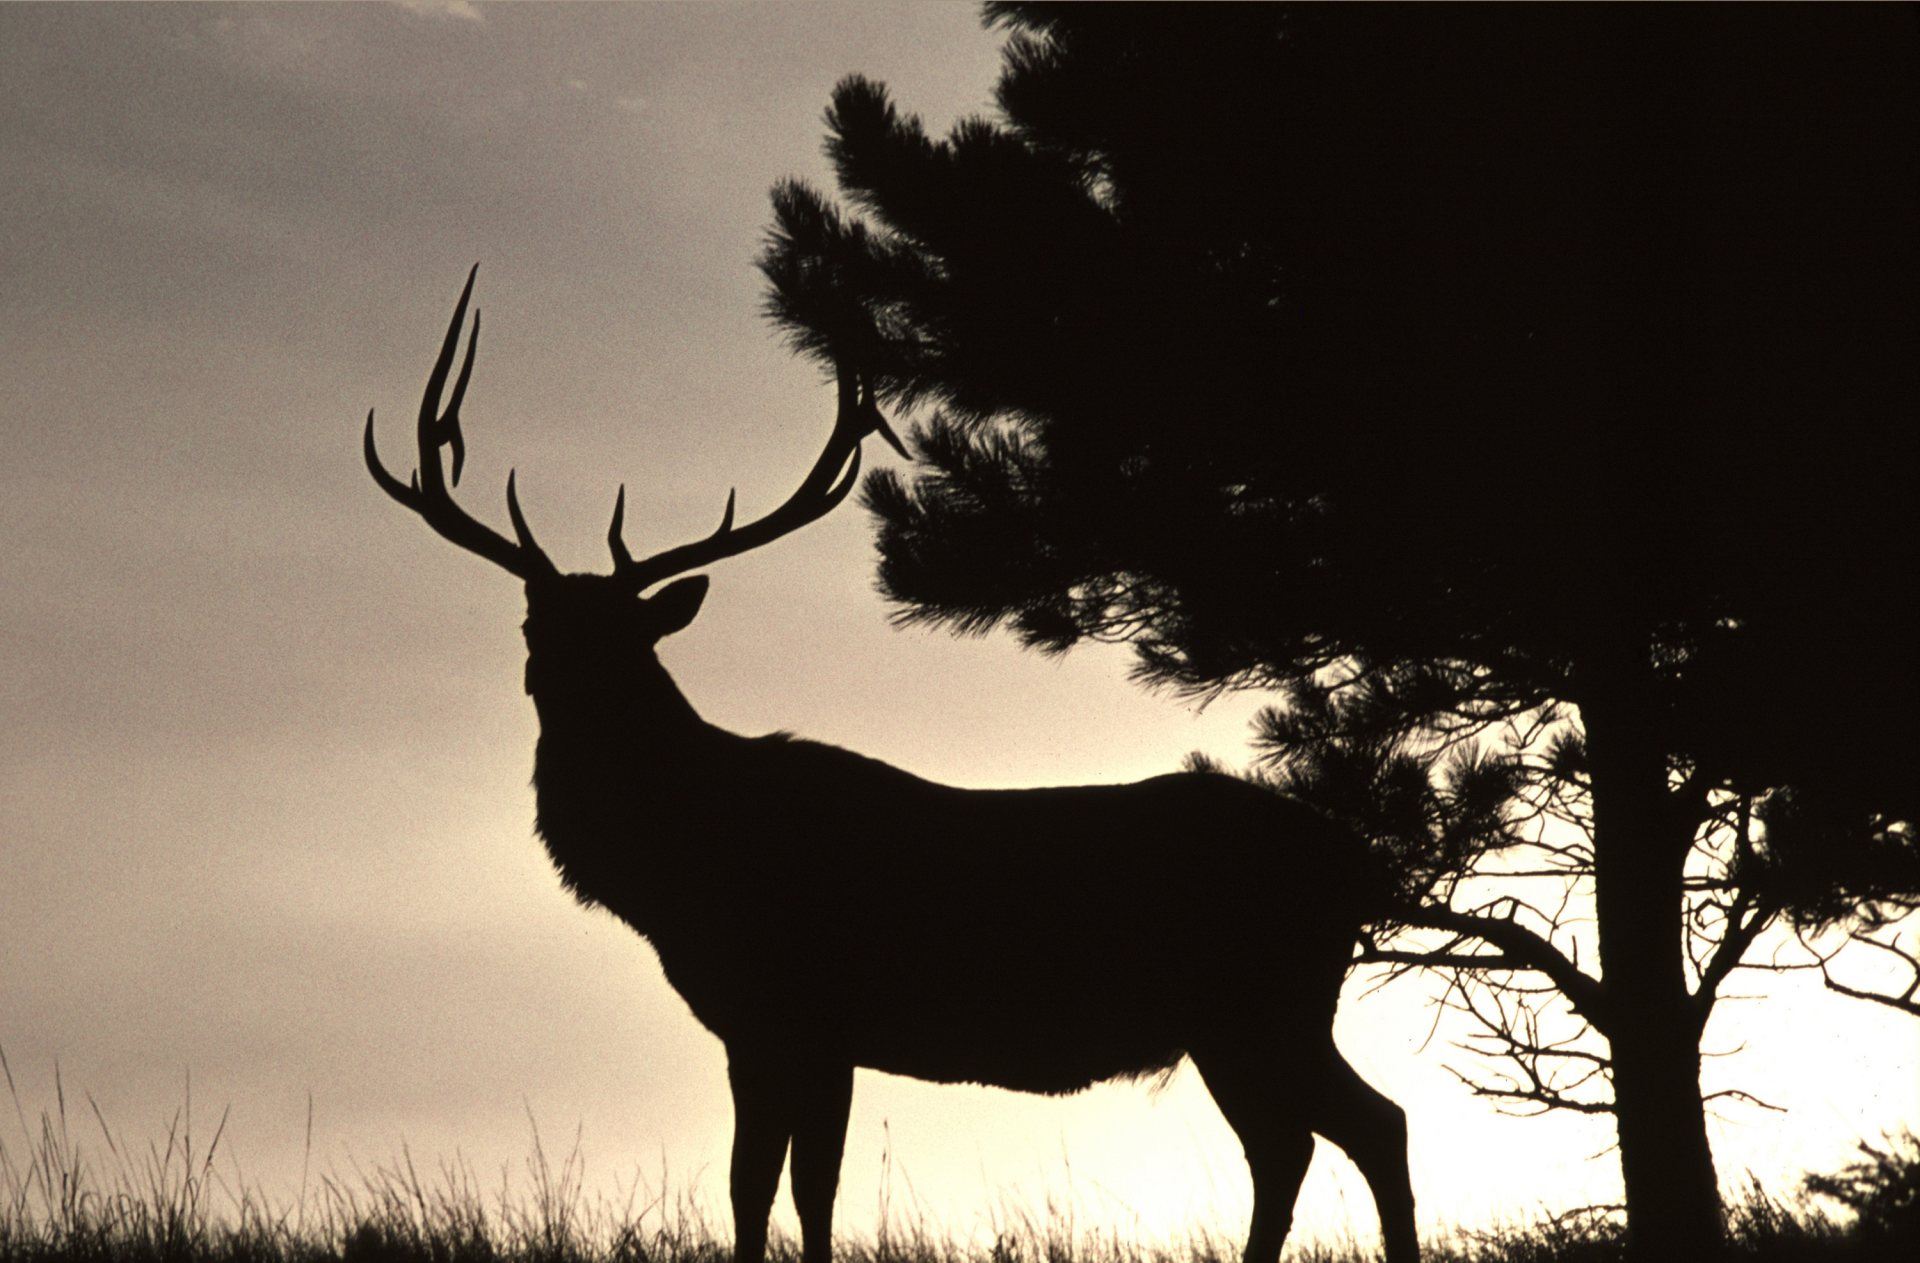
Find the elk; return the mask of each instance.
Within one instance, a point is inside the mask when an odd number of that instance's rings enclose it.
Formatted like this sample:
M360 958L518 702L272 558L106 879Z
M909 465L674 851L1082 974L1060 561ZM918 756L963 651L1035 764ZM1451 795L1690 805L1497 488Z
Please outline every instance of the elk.
M709 580L684 573L764 545L830 512L854 487L862 438L874 432L899 445L876 407L870 382L839 366L837 416L825 447L792 496L761 518L735 526L732 494L720 526L706 537L636 560L623 541L624 485L609 527L612 574L562 574L536 543L507 477L511 541L466 513L452 498L439 449L450 448L455 483L465 455L459 414L474 362L479 312L445 410L439 410L475 279L470 273L426 386L417 424L418 471L405 483L384 469L368 414L364 458L378 486L448 540L495 563L525 583L526 688L537 711L537 830L566 888L584 904L605 907L653 944L669 983L724 1046L735 1114L729 1177L738 1263L763 1263L771 1207L789 1148L804 1263L829 1263L831 1222L856 1067L940 1082L973 1082L1039 1094L1068 1094L1102 1080L1164 1074L1189 1057L1243 1145L1255 1192L1245 1263L1276 1263L1318 1132L1349 1153L1372 1189L1390 1263L1418 1259L1403 1111L1360 1079L1333 1045L1331 1025L1363 911L1356 844L1310 808L1228 776L1187 771L1129 784L998 791L952 788L842 749L781 734L747 738L705 723L656 658L655 644L695 619Z

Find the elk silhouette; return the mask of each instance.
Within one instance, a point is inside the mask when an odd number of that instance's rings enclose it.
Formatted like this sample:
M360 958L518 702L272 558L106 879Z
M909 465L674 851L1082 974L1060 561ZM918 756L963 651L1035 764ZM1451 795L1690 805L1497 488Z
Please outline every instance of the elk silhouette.
M693 621L708 587L704 576L662 581L764 544L828 513L855 485L862 437L879 432L897 447L867 384L841 366L836 420L826 446L794 494L763 518L735 527L731 493L720 528L703 538L636 561L622 542L623 486L609 532L613 574L562 574L534 541L508 477L512 541L468 515L452 500L439 449L450 448L455 483L465 455L459 411L473 368L479 312L446 408L437 415L475 281L470 272L427 385L418 420L418 472L403 483L380 464L368 413L364 458L379 486L447 539L517 575L526 585L526 688L538 713L537 829L565 885L583 904L604 906L653 944L669 981L725 1048L735 1116L730 1171L737 1263L763 1263L771 1207L789 1147L805 1263L825 1263L855 1069L1061 1095L1105 1079L1156 1076L1189 1057L1243 1145L1255 1192L1245 1263L1276 1263L1318 1132L1347 1151L1372 1188L1390 1263L1418 1259L1403 1111L1363 1082L1335 1048L1330 1029L1362 913L1362 878L1355 844L1307 807L1230 777L1189 771L1131 784L1000 791L951 788L842 749L778 734L750 739L705 723L656 659L655 643Z

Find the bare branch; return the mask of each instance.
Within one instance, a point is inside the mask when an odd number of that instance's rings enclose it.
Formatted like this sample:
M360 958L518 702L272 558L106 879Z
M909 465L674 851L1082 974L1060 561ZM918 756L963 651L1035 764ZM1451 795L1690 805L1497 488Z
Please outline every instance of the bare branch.
M1449 931L1487 943L1524 968L1542 973L1564 994L1575 1011L1604 1032L1608 1024L1606 997L1598 981L1585 974L1549 940L1517 922L1511 916L1499 917L1457 912L1449 908L1422 906L1396 909L1396 918L1410 924Z
M1609 1080L1612 1060L1606 1054L1575 1046L1594 1028L1584 1020L1574 1032L1561 1038L1546 1038L1541 1032L1542 1011L1536 993L1520 994L1502 984L1488 983L1472 988L1461 975L1455 975L1440 1003L1470 1018L1481 1029L1457 1046L1478 1055L1503 1060L1512 1070L1489 1079L1479 1079L1451 1066L1445 1068L1477 1095L1493 1101L1502 1112L1529 1117L1555 1108L1593 1114L1611 1112L1611 1102L1582 1095L1585 1089Z
M1739 966L1746 952L1761 932L1774 921L1778 911L1771 902L1747 889L1741 889L1725 913L1727 928L1701 970L1699 984L1693 1000L1695 1030L1703 1030L1718 997L1719 989L1728 975ZM1752 904L1750 912L1742 906Z
M1892 956L1906 965L1914 976L1899 993L1883 993L1855 987L1839 982L1833 975L1830 963L1835 952L1819 957L1818 964L1826 987L1838 994L1879 1004L1913 1016L1920 1017L1920 953L1901 945L1897 935L1891 942L1883 941L1863 932L1855 932L1849 936L1849 942L1862 944Z
M1728 1099L1735 1100L1777 1113L1789 1113L1788 1108L1771 1103L1743 1090L1735 1089L1723 1089L1702 1095L1702 1104L1709 1104L1717 1100Z
M1357 964L1386 963L1424 968L1493 971L1518 971L1532 968L1504 955L1372 948L1368 947L1354 959Z

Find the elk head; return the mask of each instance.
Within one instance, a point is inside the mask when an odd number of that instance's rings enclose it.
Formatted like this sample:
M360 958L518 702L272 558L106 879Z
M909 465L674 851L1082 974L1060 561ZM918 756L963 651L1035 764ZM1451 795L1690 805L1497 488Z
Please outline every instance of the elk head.
M458 483L466 455L460 410L473 370L479 325L477 308L457 378L442 410L441 405L478 268L469 274L426 386L417 419L418 467L405 483L389 472L378 458L370 409L363 444L367 467L380 488L451 542L494 563L524 581L527 594L528 690L536 699L589 705L593 697L631 696L618 683L633 673L664 676L651 652L635 653L692 622L708 588L705 576L681 578L647 597L646 590L694 569L761 546L823 516L846 498L858 479L861 439L876 432L904 457L907 452L877 408L870 383L838 364L838 412L826 445L797 489L779 506L756 520L736 526L732 492L718 528L703 538L636 560L623 541L624 485L617 494L608 536L613 563L612 574L563 574L536 543L518 501L512 472L506 482L506 502L514 536L511 541L471 516L454 501L450 488ZM451 468L443 470L441 448L450 450Z

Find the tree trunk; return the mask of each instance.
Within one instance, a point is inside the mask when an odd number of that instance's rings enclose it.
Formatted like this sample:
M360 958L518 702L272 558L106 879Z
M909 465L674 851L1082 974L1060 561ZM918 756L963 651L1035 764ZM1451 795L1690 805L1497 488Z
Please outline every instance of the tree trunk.
M1616 1117L1631 1243L1636 1258L1710 1259L1722 1241L1721 1206L1699 1085L1699 1024L1694 1015L1681 948L1682 877L1694 823L1670 804L1664 748L1657 727L1636 700L1638 680L1618 680L1582 710L1592 774L1597 927L1605 1004L1603 1031L1611 1046Z
M1722 1222L1716 1172L1707 1139L1700 1089L1697 1039L1687 1030L1674 1031L1670 1022L1639 1010L1625 1018L1610 1039L1617 1129L1627 1206L1629 1239L1634 1258L1710 1259L1722 1240Z

